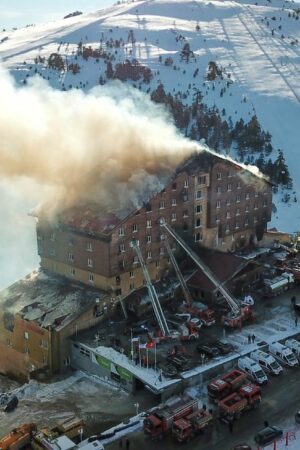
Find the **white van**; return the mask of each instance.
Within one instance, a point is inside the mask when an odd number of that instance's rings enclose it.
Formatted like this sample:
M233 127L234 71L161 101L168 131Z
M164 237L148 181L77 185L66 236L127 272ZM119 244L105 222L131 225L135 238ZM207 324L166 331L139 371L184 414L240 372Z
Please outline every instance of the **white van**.
M285 346L292 350L295 355L299 360L300 358L300 342L295 339L289 338L291 339L287 339L284 344L285 344Z
M265 352L260 350L257 350L250 353L250 357L260 365L264 371L268 372L273 375L279 375L283 373L283 369L281 365L277 362L273 356Z
M238 367L243 371L256 383L260 385L265 384L268 382L268 378L258 363L246 356L247 357L239 358L238 363Z
M280 361L284 364L288 366L293 367L297 366L299 363L291 349L278 342L274 342L270 344L269 344L268 348L270 353L274 356Z

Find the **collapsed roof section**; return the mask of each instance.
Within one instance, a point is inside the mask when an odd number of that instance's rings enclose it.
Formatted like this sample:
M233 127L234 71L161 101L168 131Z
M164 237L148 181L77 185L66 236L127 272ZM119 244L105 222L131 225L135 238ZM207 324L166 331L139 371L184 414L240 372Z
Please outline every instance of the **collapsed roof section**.
M23 279L18 281L6 289L0 292L0 307L4 314L9 313L18 316L27 321L34 322L42 328L46 328L50 327L58 331L63 328L102 300L107 296L105 292L90 288L73 282L69 282L64 278L59 276L55 276L38 271L34 271Z

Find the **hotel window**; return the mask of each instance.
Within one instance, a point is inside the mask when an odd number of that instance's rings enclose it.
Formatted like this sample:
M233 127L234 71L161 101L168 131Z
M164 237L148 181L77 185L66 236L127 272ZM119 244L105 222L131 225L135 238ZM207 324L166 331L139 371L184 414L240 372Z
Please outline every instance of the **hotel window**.
M125 252L125 245L124 244L120 244L119 247L119 253L121 253Z
M203 238L202 233L197 233L195 236L195 242L203 241L202 240Z
M217 186L216 190L217 194L220 194L222 191L221 187L219 186Z
M188 217L189 213L188 215L188 210L184 210L183 215L183 217Z
M159 204L159 209L164 209L165 208L165 204L164 201L161 201Z
M239 203L240 203L241 199L241 197L242 196L238 195L236 197L236 202Z
M247 217L245 220L245 226L248 226L249 224L249 220Z
M222 175L219 171L219 173L217 173L217 180L221 180L222 179Z
M134 290L135 288L135 284L134 283L130 283L130 290Z
M172 221L176 221L176 217L177 219L176 214L177 213L172 213L171 218Z
M152 241L152 236L151 235L147 235L147 244L150 244Z
M151 228L152 226L152 221L151 220L147 220L146 222L146 226L147 228Z
M226 233L229 233L230 232L230 228L229 225L226 225L225 230Z
M257 210L258 208L258 204L256 202L254 205L254 209Z
M240 210L238 207L236 211L236 216L239 216L240 214Z
M72 266L70 269L70 274L73 276L75 276L75 270Z
M147 253L147 259L151 259L152 257L152 253L153 252L149 251Z
M235 227L237 229L240 227L239 222L236 222Z
M189 183L188 180L184 180L184 188L188 188L189 187Z
M160 266L160 261L159 260L155 262L156 269L157 268L161 267Z
M239 180L237 183L237 189L241 189L241 183Z
M27 340L29 340L29 334L26 330L24 333L24 338Z
M247 200L251 199L250 198L250 193L246 193L245 198Z
M227 199L226 201L226 205L229 206L231 205L231 203L230 199Z
M205 175L203 176L198 176L197 181L199 185L205 185L206 183L206 177Z
M202 205L196 205L196 206L195 210L196 214L202 213L203 209Z
M229 184L227 186L227 191L232 191L232 186L233 185Z
M133 264L138 264L139 260L138 261L138 256L134 256L133 258L133 262L132 260Z
M89 258L88 259L87 263L88 267L93 268L93 260Z
M185 223L183 225L183 231L186 232L188 231L188 225L189 224Z
M200 227L201 225L201 220L199 217L196 221L196 227Z
M116 276L116 286L120 286L121 284L121 280L120 276Z
M119 236L120 237L125 235L124 228L120 228L118 232Z
M176 203L177 205L176 199L172 199L172 206L176 206Z
M74 262L74 254L72 253L68 253L68 259L70 262Z
M159 251L160 255L164 255L165 251L164 253L164 247L160 247Z
M93 283L94 281L94 275L91 273L89 273L88 278L89 282Z
M151 212L152 211L152 207L150 203L149 203L147 204L146 205L146 212Z
M173 183L172 184L172 189L174 192L177 188L177 183L175 182Z
M68 245L71 247L75 246L74 245L74 239L72 238L70 238L68 242Z
M226 214L226 218L229 219L230 217L230 211L227 211Z
M202 199L202 191L200 190L196 192L196 199Z
M134 271L130 271L129 274L130 278L134 278L135 276Z
M53 232L51 232L50 236L50 240L53 241L55 241L55 233Z
M250 207L246 206L245 211L245 213L249 213L249 208Z
M216 203L216 208L220 208L221 207L221 203L222 202L218 201Z
M257 216L254 216L254 223L257 223L258 221Z
M264 200L263 203L263 207L267 207L267 200Z
M87 242L86 250L90 252L94 251L93 250L92 243L91 242Z
M50 249L50 254L51 256L55 256L56 252L55 253L55 249Z
M137 224L133 224L132 229L133 232L137 232L138 231L138 227Z
M216 222L218 223L220 220L219 216L217 214L216 216Z

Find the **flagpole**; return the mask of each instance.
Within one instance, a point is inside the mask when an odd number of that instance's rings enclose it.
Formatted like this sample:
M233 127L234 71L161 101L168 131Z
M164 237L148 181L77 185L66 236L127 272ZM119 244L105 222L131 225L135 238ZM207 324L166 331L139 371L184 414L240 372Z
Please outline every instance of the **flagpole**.
M141 368L141 354L140 341L140 337L139 340L138 346L139 352L139 364Z
M148 348L146 348L146 359L147 371L148 369Z
M132 364L133 362L133 336L132 327L131 329L131 354Z
M157 368L156 366L157 364L157 360L156 347L156 340L154 343L154 356L155 360L154 362L155 372Z

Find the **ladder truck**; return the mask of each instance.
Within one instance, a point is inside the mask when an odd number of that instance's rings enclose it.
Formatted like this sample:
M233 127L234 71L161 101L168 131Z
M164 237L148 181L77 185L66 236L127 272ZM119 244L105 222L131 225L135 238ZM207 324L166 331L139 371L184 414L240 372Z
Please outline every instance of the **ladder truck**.
M233 328L241 327L242 321L248 318L252 317L252 312L250 307L241 308L233 298L229 291L224 286L207 266L199 257L186 243L166 222L164 219L160 219L160 226L164 227L166 230L184 250L215 286L215 293L220 292L223 296L227 302L231 310L227 316L223 317L223 324L228 327Z
M163 336L169 336L170 332L169 327L164 314L156 291L154 286L152 282L147 268L139 246L139 242L134 238L131 242L131 246L135 251L137 255L144 275L146 282L149 294L154 311L159 327Z

